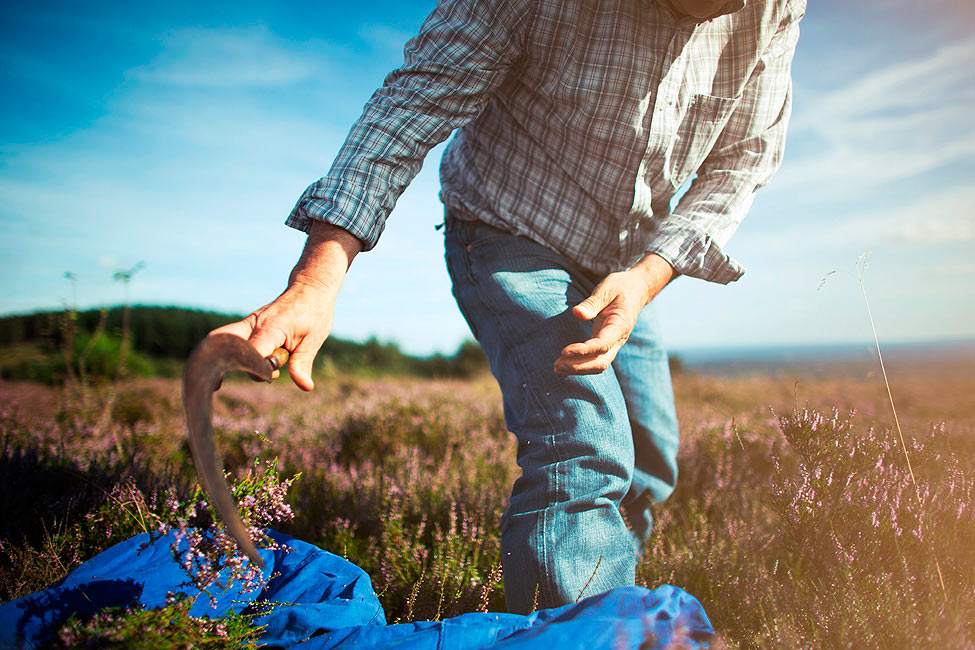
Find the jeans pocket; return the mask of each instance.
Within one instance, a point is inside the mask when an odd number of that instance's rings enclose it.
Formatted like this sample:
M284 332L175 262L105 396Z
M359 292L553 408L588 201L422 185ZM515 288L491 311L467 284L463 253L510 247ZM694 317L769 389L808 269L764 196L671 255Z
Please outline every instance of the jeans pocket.
M697 94L691 98L677 131L670 158L671 183L676 187L683 185L699 168L710 152L740 98L727 98L701 94Z

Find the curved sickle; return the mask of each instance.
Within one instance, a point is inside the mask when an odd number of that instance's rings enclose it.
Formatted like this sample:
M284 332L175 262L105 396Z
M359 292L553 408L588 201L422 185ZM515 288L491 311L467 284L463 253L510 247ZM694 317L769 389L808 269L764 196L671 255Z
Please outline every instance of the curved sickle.
M200 483L229 532L253 562L263 568L263 562L243 523L222 470L222 460L216 448L212 427L212 395L220 387L225 373L242 369L256 380L271 382L272 372L287 363L288 352L282 348L277 349L270 357L264 358L245 339L229 334L214 334L207 337L194 348L184 369L182 393L189 446Z

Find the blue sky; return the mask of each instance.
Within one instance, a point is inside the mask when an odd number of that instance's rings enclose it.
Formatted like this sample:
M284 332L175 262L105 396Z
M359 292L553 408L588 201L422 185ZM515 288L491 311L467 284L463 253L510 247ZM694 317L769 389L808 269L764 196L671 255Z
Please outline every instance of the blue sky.
M384 75L401 61L402 46L432 7L431 1L368 3L100 3L93 7L72 3L3 4L0 13L0 281L0 314L59 307L73 296L65 271L76 274L79 307L122 302L125 293L111 274L144 261L129 287L132 301L248 312L280 293L304 239L282 223L303 188L326 171L349 126ZM810 0L794 65L795 108L784 167L758 199L727 249L748 268L743 279L727 288L682 278L659 296L667 340L675 347L866 341L871 335L854 274L857 256L872 250L865 280L882 342L975 338L975 7L967 0ZM442 258L437 174L438 146L398 206L377 249L357 258L340 297L334 333L349 338L395 340L412 353L449 352L469 334L451 298ZM820 280L832 270L840 270L820 289Z

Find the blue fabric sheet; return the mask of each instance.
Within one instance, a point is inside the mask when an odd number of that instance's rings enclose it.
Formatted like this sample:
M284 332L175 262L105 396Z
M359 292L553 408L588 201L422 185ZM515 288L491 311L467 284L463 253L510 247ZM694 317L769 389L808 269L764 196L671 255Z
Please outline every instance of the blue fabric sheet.
M262 592L243 594L234 589L219 595L214 609L205 596L196 600L190 614L214 618L247 608L253 602L282 603L254 622L267 627L261 642L272 648L296 648L300 650L344 650L372 648L391 650L472 650L490 647L511 650L590 650L595 648L645 650L667 648L677 634L686 636L684 648L706 648L714 632L700 603L681 589L665 585L652 591L637 587L618 588L571 605L520 615L476 612L441 621L388 625L367 573L348 561L302 541L271 530L271 536L291 551L262 551L265 575L278 574ZM88 560L52 588L0 605L0 648L35 648L44 643L73 612L84 618L105 607L139 605L148 608L163 606L168 591L179 591L187 577L170 552L171 537L165 535L144 547L150 536L142 534L121 543Z

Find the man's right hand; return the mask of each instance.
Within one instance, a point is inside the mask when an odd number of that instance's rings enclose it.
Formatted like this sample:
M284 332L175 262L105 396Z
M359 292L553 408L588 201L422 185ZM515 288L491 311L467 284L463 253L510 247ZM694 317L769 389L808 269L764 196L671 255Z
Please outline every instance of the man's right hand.
M361 249L360 241L345 230L322 222L316 222L312 228L301 257L291 274L288 287L279 297L242 320L217 329L210 333L229 333L248 340L262 356L269 356L278 346L290 351L289 369L293 380L299 388L308 391L313 390L312 367L316 355L329 334L333 323L335 302L345 274L355 256Z

